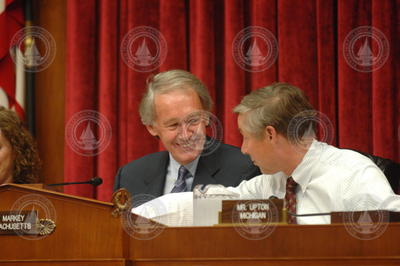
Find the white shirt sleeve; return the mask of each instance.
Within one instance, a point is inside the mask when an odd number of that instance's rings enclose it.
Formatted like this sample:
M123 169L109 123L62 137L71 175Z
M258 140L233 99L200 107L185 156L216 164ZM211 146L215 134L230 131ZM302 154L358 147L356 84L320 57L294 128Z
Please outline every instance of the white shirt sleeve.
M348 184L346 189L343 194L343 201L344 209L350 211L383 209L387 207L381 205L385 203L389 205L387 201L395 195L383 173L375 166L371 166L362 169L352 176L352 180ZM396 197L392 198L396 200Z
M272 175L260 175L248 180L243 181L236 187L228 187L227 189L233 192L240 194L240 198L243 199L267 199L272 195L274 195L271 184L268 179L272 179Z

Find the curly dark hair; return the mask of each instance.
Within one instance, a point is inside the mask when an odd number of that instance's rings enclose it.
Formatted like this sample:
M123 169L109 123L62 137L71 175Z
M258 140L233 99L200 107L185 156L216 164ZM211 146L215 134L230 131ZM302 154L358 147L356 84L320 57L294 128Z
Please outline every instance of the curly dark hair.
M13 173L13 183L17 183L21 184L26 183L37 183L39 180L39 175L41 167L41 161L38 152L36 143L30 133L24 126L22 122L14 111L5 108L0 106L0 130L4 137L10 142L13 151L15 155L15 159Z

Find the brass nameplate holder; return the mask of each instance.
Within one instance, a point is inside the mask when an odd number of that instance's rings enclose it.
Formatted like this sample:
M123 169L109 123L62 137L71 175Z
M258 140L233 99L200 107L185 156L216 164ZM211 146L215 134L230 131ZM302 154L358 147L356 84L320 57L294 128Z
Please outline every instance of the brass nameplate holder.
M38 219L38 215L36 210L30 211L0 211L0 234L13 235L47 235L51 234L54 230L56 226L52 220L48 219Z

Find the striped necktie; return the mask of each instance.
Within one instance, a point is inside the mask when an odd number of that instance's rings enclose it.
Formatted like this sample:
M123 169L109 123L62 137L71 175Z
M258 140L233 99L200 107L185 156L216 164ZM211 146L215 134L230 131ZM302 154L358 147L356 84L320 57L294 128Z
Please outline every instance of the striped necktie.
M296 214L296 189L298 184L294 181L292 177L288 177L286 185L285 204L286 208L290 213ZM296 217L289 214L288 217L288 223L291 224L297 224Z
M188 191L188 189L186 183L186 179L190 177L191 175L189 171L183 166L180 166L178 173L178 177L172 190L171 193L183 192Z

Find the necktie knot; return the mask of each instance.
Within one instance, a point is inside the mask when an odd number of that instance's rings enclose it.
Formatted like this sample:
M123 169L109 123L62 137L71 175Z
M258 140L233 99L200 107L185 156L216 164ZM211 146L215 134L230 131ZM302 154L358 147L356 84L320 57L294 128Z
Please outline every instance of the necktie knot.
M189 171L183 166L180 166L179 170L178 171L178 177L175 183L174 187L171 192L171 193L182 192L188 191L186 183L186 179L191 175Z
M287 180L286 187L286 191L288 191L292 193L296 193L295 192L298 184L296 183L292 177L289 177Z
M180 166L180 167L178 171L178 179L181 178L185 178L186 174L189 172L184 166Z

